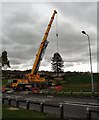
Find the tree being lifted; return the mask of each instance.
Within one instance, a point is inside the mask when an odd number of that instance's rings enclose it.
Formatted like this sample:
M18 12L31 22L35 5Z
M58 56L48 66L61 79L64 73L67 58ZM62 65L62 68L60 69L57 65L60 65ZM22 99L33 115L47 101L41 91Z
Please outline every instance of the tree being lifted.
M55 72L58 77L59 75L59 73L63 72L62 66L63 68L64 64L64 61L63 61L61 56L58 51L59 51L58 42L58 36L59 38L58 31L58 16L56 19L56 37L57 45L56 43L57 47L57 52L53 54L55 55L52 57L51 64L53 72Z
M59 73L63 72L62 66L63 68L64 64L64 60L63 62L61 55L57 52L53 54L55 55L53 56L51 61L53 61L51 63L53 72L55 72L58 77Z

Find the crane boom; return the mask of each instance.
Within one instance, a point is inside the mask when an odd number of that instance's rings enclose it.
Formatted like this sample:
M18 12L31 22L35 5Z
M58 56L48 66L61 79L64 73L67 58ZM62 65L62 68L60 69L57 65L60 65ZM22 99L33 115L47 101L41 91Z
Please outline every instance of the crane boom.
M51 27L53 21L55 16L56 13L57 15L57 11L55 9L54 12L49 23L45 33L42 41L39 48L38 52L36 56L36 58L34 62L34 64L32 68L31 74L34 75L36 75L38 72L39 66L43 56L46 48L48 44L47 38Z

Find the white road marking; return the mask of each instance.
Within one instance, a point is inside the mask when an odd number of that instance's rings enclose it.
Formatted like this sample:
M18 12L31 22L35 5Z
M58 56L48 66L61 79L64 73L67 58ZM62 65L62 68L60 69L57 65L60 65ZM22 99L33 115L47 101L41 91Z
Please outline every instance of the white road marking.
M45 102L44 98L43 100L39 100L37 101Z
M27 100L38 101L42 101L44 102L49 101L53 101L50 99L40 98L36 98L30 97L28 98L24 98Z
M8 97L12 97L10 96L5 96Z
M27 101L32 99L28 98L25 98L26 101L27 99Z
M47 97L53 97L55 96L47 95Z
M90 107L97 108L99 106L95 106L87 105L75 104L68 104L71 105L84 107ZM64 103L67 104L69 103Z
M32 101L36 101L38 100L32 99Z
M15 96L15 98L22 98L22 96Z
M95 103L91 103L79 102L68 101L64 101L64 103L67 103L76 104L89 105L99 106L99 104Z
M33 98L36 99L41 99L39 98Z
M98 106L93 106L89 105L85 104L87 105L79 104L78 104L67 102L63 103L65 102L57 102L60 104L64 104L73 106L77 106L80 107L78 106L83 107L92 107L90 108L94 107L92 108L98 108Z
M8 98L13 98L13 96L5 96Z
M28 98L24 98L27 100L37 101L37 98L33 98L32 97Z

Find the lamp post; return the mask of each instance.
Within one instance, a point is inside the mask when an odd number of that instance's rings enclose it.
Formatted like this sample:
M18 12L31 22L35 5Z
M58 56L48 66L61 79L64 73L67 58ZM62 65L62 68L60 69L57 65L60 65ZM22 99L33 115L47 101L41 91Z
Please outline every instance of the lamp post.
M89 49L90 63L91 74L91 78L92 88L92 92L94 92L94 89L93 78L92 65L92 60L91 53L90 40L89 35L84 31L81 32L86 35L87 35L88 39Z

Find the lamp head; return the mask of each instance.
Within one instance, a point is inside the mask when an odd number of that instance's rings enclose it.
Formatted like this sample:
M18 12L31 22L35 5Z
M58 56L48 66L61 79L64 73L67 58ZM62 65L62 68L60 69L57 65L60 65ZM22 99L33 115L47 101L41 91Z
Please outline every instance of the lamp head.
M81 32L84 34L86 34L86 32L84 31Z

